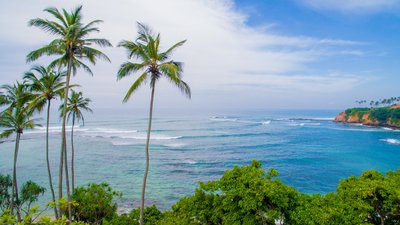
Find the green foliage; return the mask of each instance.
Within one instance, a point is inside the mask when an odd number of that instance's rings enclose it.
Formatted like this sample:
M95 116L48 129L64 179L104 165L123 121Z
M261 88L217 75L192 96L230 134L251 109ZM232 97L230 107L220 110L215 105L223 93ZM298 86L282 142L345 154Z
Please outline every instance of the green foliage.
M0 225L2 225L15 224L17 220L16 216L12 214L11 214L10 210L6 210L0 214Z
M123 214L114 216L112 219L103 221L103 225L137 225L139 224L140 214L140 208L139 208L132 210L132 211L129 215ZM147 225L159 225L162 221L164 217L164 214L154 205L145 208L144 213L144 224Z
M20 196L14 207L20 209L28 216L31 210L31 204L38 201L39 197L45 193L45 189L34 182L29 180L22 185L20 192ZM9 208L10 208L11 198L12 181L10 175L4 175L0 174L0 213L4 213L6 216Z
M348 109L345 111L346 115L346 119L347 119L351 116L356 116L361 119L362 118L364 114L366 114L370 112L370 109L368 108L350 108L352 109Z
M340 182L338 188L338 195L350 206L360 211L361 214L366 215L365 219L372 224L400 224L400 170L393 172L388 172L386 176L376 171L365 171L360 177L353 176L341 181Z
M155 205L144 209L144 225L173 225L177 224L194 225L204 224L237 225L241 224L248 225L259 224L274 225L278 222L281 224L300 225L391 225L400 224L400 169L383 174L373 170L364 172L361 176L352 176L339 182L337 192L321 195L311 195L300 193L291 187L284 184L277 178L277 171L272 169L267 172L262 169L260 161L253 161L249 166L237 167L227 171L219 180L201 183L193 195L181 198L169 211L161 212ZM90 184L86 186L77 188L73 194L73 209L75 225L93 224L114 225L139 225L140 209L134 209L130 214L116 215L117 206L112 201L113 197L121 195L112 190L108 184ZM36 220L35 224L52 225L66 225L68 220L64 217L53 221L48 217L42 217L38 221L39 207L32 207L19 224L30 224ZM31 183L27 183L21 190L31 194L25 196L21 193L21 199L37 200L36 196L44 190ZM0 215L0 224L17 224L15 215L6 210ZM5 180L5 186L9 185L6 176L0 176L0 181ZM67 204L65 200L56 204L63 204L65 209Z
M277 174L276 170L271 170L267 175L261 167L261 163L257 161L253 161L250 166L238 167L226 172L219 181L213 181L205 183L201 183L193 196L182 198L177 204L173 206L173 211L169 213L165 223L168 224L175 219L177 224L275 224L276 220L285 220L289 217L288 213L296 206L296 200L299 194L294 189L283 184L280 180L275 178Z
M113 197L120 197L121 193L113 191L111 187L106 183L96 184L92 183L83 187L79 187L75 189L72 195L72 200L76 203L72 209L72 213L75 219L79 221L83 221L92 224L100 224L103 219L110 219L116 215L117 205L113 201Z
M379 122L379 124L384 125L388 125L389 121L391 124L389 125L400 125L400 108L380 107L382 108L352 108L348 109L345 111L346 115L346 121L351 116L357 116L360 120L365 114L369 114L369 119Z
M25 211L30 211L30 207L32 203L38 201L39 196L43 195L46 189L43 187L39 186L39 185L32 181L27 181L27 182L23 184L20 197L21 205L24 204L28 205L27 206L27 210Z
M370 117L374 119L375 119L381 123L383 123L387 122L390 116L390 109L388 108L377 108L373 110L371 110L371 112Z
M356 208L350 205L346 202L341 199L336 193L330 193L322 196L320 195L304 195L299 199L298 206L295 210L291 212L291 224L296 225L337 225L370 224L365 222L367 214L361 212Z
M156 225L163 219L163 215L161 211L154 205L145 208L144 213L144 224L147 225ZM140 210L141 209L137 208L130 213L130 217L135 221L139 221L140 217Z
M0 213L5 211L9 206L11 199L10 200L11 196L12 180L10 176L11 175L6 175L0 174Z

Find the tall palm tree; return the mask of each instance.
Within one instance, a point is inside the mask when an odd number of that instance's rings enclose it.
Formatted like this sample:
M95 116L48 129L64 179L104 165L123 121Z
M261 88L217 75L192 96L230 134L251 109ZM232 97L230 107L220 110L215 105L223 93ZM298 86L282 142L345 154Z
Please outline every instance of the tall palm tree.
M146 162L145 171L143 181L141 199L140 220L140 224L143 225L143 218L145 195L146 185L149 166L149 148L154 98L156 83L160 78L164 77L174 85L180 89L189 99L191 96L190 87L182 80L182 63L170 60L170 58L173 51L184 44L185 40L177 43L164 52L161 52L159 48L160 40L160 34L154 35L149 28L138 22L138 38L134 41L129 41L125 40L120 42L118 46L125 48L127 50L129 59L136 59L138 62L126 62L121 65L117 75L118 81L130 74L139 72L140 76L137 78L128 91L123 101L127 102L131 96L131 94L148 81L150 81L151 96L150 105L146 144L145 148Z
M55 197L50 166L49 155L49 128L50 112L51 100L52 100L58 97L62 97L65 86L64 78L67 73L60 71L55 71L49 67L46 68L38 65L39 66L33 66L30 71L25 73L24 78L29 84L29 89L37 94L35 98L32 102L32 106L36 108L41 111L47 103L47 110L46 133L46 159L49 182L52 197L52 201L55 202ZM54 207L55 216L58 218L58 213L56 207ZM40 76L38 77L34 74L36 73Z
M7 84L1 87L6 90L6 95L4 96L8 101L8 107L1 113L0 120L0 127L5 128L0 134L0 138L6 138L14 133L16 134L14 155L13 164L12 192L11 197L10 209L13 213L14 208L15 208L14 204L19 202L18 194L17 173L17 162L20 140L22 134L25 129L31 129L39 125L34 122L36 121L31 118L33 111L28 106L30 102L34 96L27 91L27 87L25 83L18 83L12 86ZM21 219L21 215L19 207L17 207L17 215L19 222Z
M71 140L71 163L72 185L72 192L74 191L75 183L74 174L75 176L74 169L74 136L74 130L75 122L78 121L76 122L82 121L84 126L84 123L83 110L87 111L92 112L92 109L89 108L89 103L92 101L88 98L84 98L82 92L77 92L73 90L71 90L71 94L69 98L68 97L67 112L67 117L69 121L72 116ZM62 110L62 106L60 106L60 110Z
M76 74L78 68L82 68L91 74L93 73L90 69L81 59L85 59L94 65L98 59L104 59L110 62L109 58L102 52L90 46L97 45L101 47L107 47L112 46L108 40L96 38L88 38L89 35L95 32L100 32L96 25L102 22L101 20L94 20L86 24L82 23L82 5L69 12L64 9L60 11L56 8L51 7L44 10L46 12L51 14L55 20L36 18L29 21L29 25L37 27L57 37L46 45L28 54L27 58L27 62L33 61L45 55L50 56L58 56L58 58L51 62L50 66L66 66L67 70L66 84L64 92L64 96L68 96L71 74ZM58 188L60 200L62 197L62 170L64 162L65 170L68 202L70 202L70 196L68 170L66 147L66 118L67 98L64 98L63 108L62 129L62 139L60 159ZM71 207L68 203L68 216L71 221Z

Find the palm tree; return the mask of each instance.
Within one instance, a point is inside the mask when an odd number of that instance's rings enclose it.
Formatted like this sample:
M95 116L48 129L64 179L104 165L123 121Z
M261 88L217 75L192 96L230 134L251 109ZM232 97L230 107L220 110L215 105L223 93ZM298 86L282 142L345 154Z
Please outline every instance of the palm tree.
M27 58L27 62L33 61L45 55L50 56L54 55L59 57L50 63L51 66L66 66L67 70L66 85L65 84L64 96L68 96L71 74L76 74L78 68L82 68L91 74L93 73L88 66L81 60L86 58L90 63L95 64L98 58L104 59L110 62L109 58L102 52L90 46L95 45L102 47L112 46L108 39L88 38L89 35L100 30L94 26L102 22L101 20L93 20L87 24L83 24L82 19L82 6L80 6L68 13L64 8L61 12L56 8L48 8L43 11L51 14L56 20L50 20L39 18L33 19L29 21L29 25L37 27L57 37L46 45L28 54ZM65 170L68 202L70 202L70 196L68 170L66 147L66 118L67 98L64 98L63 108L62 129L62 139L60 159L58 188L60 200L62 197L62 172L63 164L65 161ZM68 216L71 221L71 207L68 203ZM60 214L61 217L61 209Z
M127 102L131 96L131 94L148 81L150 81L151 96L150 105L146 144L145 148L146 160L146 164L142 187L140 217L140 224L143 225L143 217L145 196L146 184L149 166L149 148L154 98L156 82L162 77L164 77L183 92L189 99L191 96L190 87L182 80L182 63L170 60L171 55L174 50L184 44L185 40L175 44L166 51L162 53L159 49L160 39L160 34L154 35L149 28L138 22L138 38L134 41L129 41L125 40L120 42L118 46L125 48L128 52L128 59L137 59L139 62L131 62L129 61L122 64L118 72L118 80L119 80L133 73L140 72L141 75L137 78L128 91L123 101Z
M74 129L75 121L80 122L78 121L82 121L84 126L84 119L82 111L84 110L87 111L92 112L92 108L91 110L88 105L92 101L88 98L84 98L82 92L77 92L73 90L71 90L71 94L69 98L68 97L67 112L67 117L69 121L72 116L71 140L71 151L72 155L71 159L71 163L72 185L72 192L74 192L75 183L74 174L75 176L74 169L74 136ZM62 110L62 106L60 106L60 110Z
M31 129L39 125L31 118L33 111L28 106L30 102L34 96L27 91L27 87L25 83L18 83L12 86L7 85L2 86L2 89L5 89L7 93L4 97L8 100L8 107L1 113L0 120L0 127L5 128L0 134L0 138L6 138L14 133L16 134L14 155L13 164L12 192L11 197L10 210L13 211L15 206L14 204L19 202L18 194L17 175L17 169L16 167L19 148L20 138L22 134L25 129ZM19 221L21 220L21 216L19 207L17 207L17 216Z
M47 110L46 133L46 160L49 180L49 184L51 192L52 197L52 201L55 202L55 195L53 185L51 172L49 158L49 128L50 112L51 100L52 100L58 97L62 97L65 86L65 82L63 80L65 76L65 72L55 71L49 67L46 68L42 66L35 66L31 68L31 71L25 73L24 78L29 84L29 87L31 91L38 93L35 99L33 101L31 106L36 107L40 112L47 103ZM58 217L57 207L54 207L55 215L57 219ZM35 76L36 72L40 77Z

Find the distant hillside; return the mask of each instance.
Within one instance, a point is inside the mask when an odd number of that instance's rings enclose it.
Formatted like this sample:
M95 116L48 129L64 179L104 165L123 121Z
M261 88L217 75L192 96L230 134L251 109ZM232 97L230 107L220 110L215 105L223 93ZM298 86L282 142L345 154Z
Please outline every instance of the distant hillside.
M400 104L389 107L373 108L352 108L348 109L344 112L340 113L335 119L336 122L353 123L360 123L366 125L377 126L390 127L400 129Z

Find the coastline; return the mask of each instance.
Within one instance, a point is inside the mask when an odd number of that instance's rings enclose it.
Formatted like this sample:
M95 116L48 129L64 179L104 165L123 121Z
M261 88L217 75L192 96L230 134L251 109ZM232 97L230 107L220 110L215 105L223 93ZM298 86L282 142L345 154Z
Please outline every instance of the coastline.
M361 124L367 126L379 128L389 128L395 130L400 130L400 124L397 117L389 116L389 111L395 111L399 112L398 104L390 107L374 108L352 108L338 114L333 121L338 123L355 124ZM377 114L377 111L385 112L380 115L379 112ZM384 118L382 118L382 114L384 114Z

